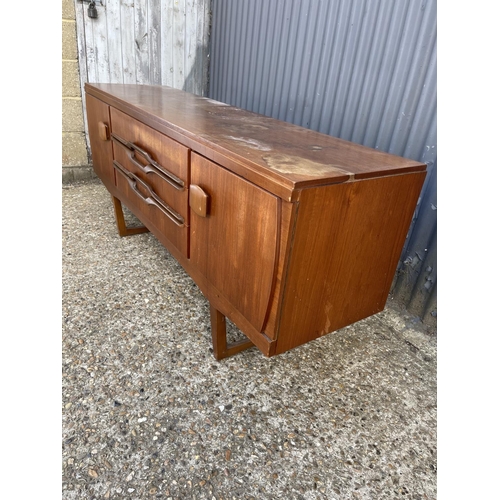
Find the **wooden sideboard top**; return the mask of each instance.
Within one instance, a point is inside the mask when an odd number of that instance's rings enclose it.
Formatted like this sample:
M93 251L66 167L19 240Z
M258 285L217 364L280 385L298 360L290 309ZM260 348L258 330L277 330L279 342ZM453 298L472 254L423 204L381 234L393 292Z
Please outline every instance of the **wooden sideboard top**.
M87 93L104 101L156 129L163 132L201 154L281 197L290 201L296 199L298 191L306 187L341 183L355 180L427 170L425 164L363 146L209 99L165 86L122 84L88 84L84 85Z

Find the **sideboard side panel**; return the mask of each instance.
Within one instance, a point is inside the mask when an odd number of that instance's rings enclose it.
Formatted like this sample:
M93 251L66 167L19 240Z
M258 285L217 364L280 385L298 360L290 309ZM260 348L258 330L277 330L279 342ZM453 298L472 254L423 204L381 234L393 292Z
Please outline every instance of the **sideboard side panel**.
M385 305L398 261L426 174L422 173L411 173L302 190L300 195L297 223L289 266L276 350L276 355L381 311Z

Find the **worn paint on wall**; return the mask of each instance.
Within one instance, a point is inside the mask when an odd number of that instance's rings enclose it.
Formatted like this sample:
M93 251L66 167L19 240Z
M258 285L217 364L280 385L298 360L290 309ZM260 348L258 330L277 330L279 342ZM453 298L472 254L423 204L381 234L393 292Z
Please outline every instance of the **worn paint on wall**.
M97 0L96 5L98 13L97 19L89 18L87 12L89 4L74 0L78 33L78 49L82 94L84 98L83 86L85 82L98 83L121 83L165 85L206 96L208 92L210 18L210 0Z
M429 324L434 324L436 316L436 209L436 165L437 155L436 54L437 32L436 0L278 0L271 2L264 0L213 0L213 24L211 42L210 98L384 151L427 163L429 171L394 281L393 296Z

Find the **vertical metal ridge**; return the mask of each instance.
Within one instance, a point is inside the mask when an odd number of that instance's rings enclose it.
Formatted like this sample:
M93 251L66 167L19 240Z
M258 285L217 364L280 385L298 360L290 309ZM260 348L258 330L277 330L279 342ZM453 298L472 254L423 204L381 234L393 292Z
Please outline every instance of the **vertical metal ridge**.
M405 146L402 155L406 157L415 158L421 158L422 154L418 152L422 150L423 144L427 140L420 131L425 130L433 130L432 123L436 121L436 108L432 106L428 106L428 102L437 102L437 86L432 84L437 80L436 68L437 70L436 52L435 47L425 75L425 79L418 96L418 102L415 108L413 117Z
M360 24L360 31L354 52L352 70L348 84L348 92L346 96L346 103L344 113L349 118L342 121L340 132L340 136L351 141L355 130L356 119L360 105L364 98L362 91L368 68L375 32L376 23L380 5L379 2L369 2L364 6L364 10Z
M338 119L333 122L330 128L330 134L339 137L347 139L342 133L342 126L346 117L346 106L350 89L353 70L355 64L359 37L361 33L362 24L362 12L365 7L365 0L353 2L353 8L348 22L349 24L346 33L346 40L342 56L342 61L339 73L339 83L334 106Z
M235 35L236 32L235 27L235 19L238 13L236 7L235 9L233 4L230 10L228 15L229 19L229 25L230 29L228 32L230 36L231 44L228 55L228 63L227 63L229 67L234 67L236 61L237 55L236 46L239 42ZM230 74L230 78L228 88L228 100L232 102L234 97L236 86L234 83L235 78L237 78L237 73L235 76L233 72Z
M219 54L221 69L223 72L228 66L227 59L229 55L229 51L228 49L231 44L229 39L227 39L229 35L228 33L229 25L228 18L230 14L229 8L221 9L220 18L220 25L226 27L223 31L221 35L220 46L220 52ZM228 74L226 82L220 77L220 91L224 96L224 101L227 102L227 88L230 81L231 75ZM224 82L226 85L222 85Z
M224 68L224 72L220 71L219 74L221 85L231 85L232 93L225 102L227 102L240 107L243 107L242 99L244 94L245 93L240 91L246 80L246 67L245 63L247 60L245 56L242 56L247 49L245 46L249 30L249 24L248 7L246 7L246 11L235 11L237 15L240 27L240 29L236 26L226 26L224 30L231 30L232 44L236 43L232 40L237 38L238 42L238 50L237 54L238 58L235 77L227 74L226 68ZM227 81L225 79L225 75L229 77ZM238 38L237 33L241 34Z
M266 49L268 49L270 56L265 58L263 72L261 77L260 88L260 105L257 112L264 114L268 114L267 110L269 99L269 88L273 85L272 76L275 72L272 72L271 64L275 47L276 38L272 28L276 26L276 19L279 2L268 3L266 36L267 44Z
M342 67L344 56L346 43L346 39L348 31L344 28L350 21L352 15L353 3L346 0L342 0L341 3L343 5L347 3L349 4L348 14L346 14L345 19L341 18L338 22L339 29L336 32L336 37L334 40L334 50L332 50L332 63L331 70L335 76L331 79L333 86L331 97L331 103L328 103L324 108L330 111L329 118L325 124L321 127L321 131L330 135L334 135L335 133L334 128L339 120L335 119L338 115L336 105L338 97L338 92L341 85ZM343 34L341 30L345 30ZM342 9L339 14L342 14Z
M208 95L211 96L216 95L220 95L220 89L216 86L219 80L217 72L218 67L218 63L220 59L219 49L220 43L220 36L213 36L214 27L219 25L219 2L213 2L211 11L212 15L210 39L210 45L209 56L210 60L209 73L210 74L209 79Z
M371 49L371 56L367 70L368 74L364 81L363 95L370 97L362 100L356 119L359 120L361 114L363 122L363 130L359 125L357 128L357 133L354 134L352 140L371 147L375 146L375 135L379 127L373 125L373 118L377 116L377 110L382 107L382 98L384 91L384 78L387 78L387 73L384 69L384 64L387 60L388 55L387 45L390 39L390 30L394 16L394 1L388 1L379 3L378 16L374 32L374 39Z
M185 48L180 59L182 64L182 69L180 73L185 79L187 71L186 70L188 66L187 60L189 48L190 46L188 36L188 28L185 24L182 35L183 45ZM188 5L189 0L181 0L181 2L177 1L182 4L183 13L187 12Z
M267 2L263 6L261 0L257 0L259 16L257 24L258 28L256 33L257 41L255 45L255 56L258 61L261 57L261 53L265 50L265 44L261 43L262 38L267 35L265 27L267 27L265 11L269 8L269 4ZM252 87L251 97L252 103L259 103L261 81L262 81L263 64L255 64L256 68L252 75L252 82L251 89Z
M250 89L248 96L250 99L251 106L253 107L257 97L257 76L262 69L262 65L258 63L259 59L259 52L261 52L263 48L262 44L260 43L263 24L263 9L261 0L257 0L258 7L257 12L260 13L256 16L258 20L256 23L257 28L254 32L255 40L252 49L253 60L257 62L251 62L251 66L255 68L249 76L249 81Z
M393 149L396 154L403 154L406 148L413 119L423 87L426 71L422 71L421 68L430 69L429 61L434 51L424 48L430 45L433 47L433 35L436 31L435 21L425 23L425 10L419 24L414 26L413 42L413 46L422 48L419 50L412 50L413 56L410 60L408 65L405 84L403 89L399 120L399 126L393 139L389 150ZM422 13L422 8L418 10Z
M367 145L366 136L370 114L370 110L374 107L377 98L378 78L384 55L388 38L388 32L387 27L390 21L388 10L390 6L390 2L378 2L377 9L370 45L369 52L366 63L366 68L360 92L363 97L359 99L354 120L354 128L350 139L355 142Z
M293 49L292 47L293 56L290 60L289 69L290 76L286 78L287 86L287 90L286 94L288 98L286 102L285 120L296 124L295 118L297 110L300 106L300 97L298 90L299 79L293 77L294 70L303 73L303 68L305 63L304 58L304 51L307 46L308 34L311 31L308 29L311 17L309 10L304 13L304 11L308 5L308 2L299 2L299 10L297 18L298 20L297 24L296 35L293 39Z
M222 33L221 39L220 52L219 56L221 65L220 84L220 89L221 95L225 95L227 86L227 82L222 78L223 72L226 72L227 65L225 60L228 44L228 40L225 38L227 37L228 23L226 23L227 9L222 9L220 16L220 22L219 20L221 26L227 26ZM224 102L228 102L225 97ZM227 78L229 79L230 74ZM226 83L226 85L222 84Z
M317 80L318 90L315 94L313 99L318 103L315 108L314 104L311 111L312 115L310 119L311 128L318 131L324 132L321 125L323 121L323 114L328 106L328 99L331 92L328 86L329 76L333 70L333 60L327 47L333 47L337 34L337 28L338 24L334 22L337 18L340 10L341 1L330 2L330 14L327 18L328 21L325 23L325 27L332 26L330 30L326 29L322 37L322 41L323 54L319 61L319 65L315 79Z
M399 116L408 72L407 68L410 63L410 59L412 55L401 49L395 51L390 83L386 97L384 109L381 118L381 122L382 126L377 137L377 147L385 151L397 154L394 150L393 142L399 122ZM406 8L399 23L400 32L398 38L398 47L408 48L408 39L413 31L408 25L411 24L410 16L412 12L412 4L406 4Z
M281 21L280 23L277 19L277 29L279 33L279 41L276 55L275 56L275 62L276 62L274 74L275 74L275 82L270 93L272 105L270 116L277 118L279 117L281 102L281 85L284 61L286 60L286 52L289 28L289 24L286 18L287 14L291 17L292 8L293 4L289 2L285 2L283 8L283 13Z
M384 56L384 63L381 69L381 96L378 107L373 115L374 122L371 127L375 134L373 138L373 146L379 149L388 150L388 127L393 123L385 119L390 106L394 106L393 95L394 83L395 76L399 71L398 66L398 49L401 45L404 32L404 19L406 19L408 8L408 2L400 2L396 1L392 13L391 18L389 38ZM386 138L387 144L381 141Z
M244 42L247 26L247 25L243 20L245 16L235 10L236 24L232 25L231 28L234 32L233 36L235 45L234 56L235 57L234 66L237 70L236 74L231 81L231 86L232 92L230 101L241 107L239 102L237 102L238 97L238 93L237 89L240 87L243 76L244 66L244 58L240 58L241 47ZM236 33L242 33L242 36L238 37L237 38Z
M253 49L254 57L258 62L260 58L260 52L264 49L260 41L262 36L263 26L263 18L266 16L263 16L264 9L261 0L256 0L258 7L257 24L257 29L254 34L257 42L253 44ZM249 95L252 107L254 102L258 102L258 94L257 90L258 82L258 76L262 71L262 64L255 63L251 65L256 68L252 73L249 78L250 86L250 90Z
M263 113L265 109L265 98L261 97L266 95L267 91L267 79L265 75L270 71L266 64L271 59L265 56L268 48L268 40L271 38L270 27L273 20L270 14L272 3L266 2L265 5L265 12L262 8L263 24L264 43L260 43L261 50L259 56L264 58L263 64L260 66L259 70L256 74L255 99L258 104L257 110L259 113Z
M327 56L329 45L330 36L324 37L325 30L332 16L332 11L339 2L325 2L320 5L320 12L318 16L318 22L315 27L315 32L312 50L312 56L308 70L307 82L303 91L304 95L310 94L311 103L306 113L304 113L300 122L309 128L317 130L319 121L314 119L317 115L316 109L318 104L324 96L325 92L325 72L323 68L325 65L325 59L329 59ZM319 43L321 50L315 50ZM315 74L314 68L318 68L317 74ZM327 9L322 14L322 8ZM334 32L330 29L330 33ZM307 90L311 87L311 91Z
M308 14L304 37L305 41L302 52L300 67L299 71L304 73L305 77L302 79L294 79L297 97L297 102L293 111L292 122L298 124L303 123L305 111L308 107L308 87L311 85L310 78L312 74L310 70L314 59L314 48L318 33L318 23L321 16L318 14L318 10L321 6L313 2Z

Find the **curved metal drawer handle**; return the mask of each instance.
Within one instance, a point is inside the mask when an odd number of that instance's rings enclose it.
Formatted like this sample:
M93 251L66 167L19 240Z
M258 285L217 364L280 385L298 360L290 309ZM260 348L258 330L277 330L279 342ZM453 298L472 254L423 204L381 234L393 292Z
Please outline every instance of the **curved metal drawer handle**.
M113 164L120 173L125 176L130 186L133 190L145 203L153 206L160 210L162 213L178 226L180 227L184 226L184 218L159 198L149 185L132 173L127 171L120 163L115 160L114 159ZM146 198L139 190L137 186L138 182L149 194Z
M184 181L158 164L147 152L132 142L127 141L112 133L111 138L118 142L131 151L128 154L129 158L137 167L142 169L146 173L154 172L177 190L183 190L185 185ZM135 153L137 153L143 157L149 165L145 166L139 163L135 158Z

